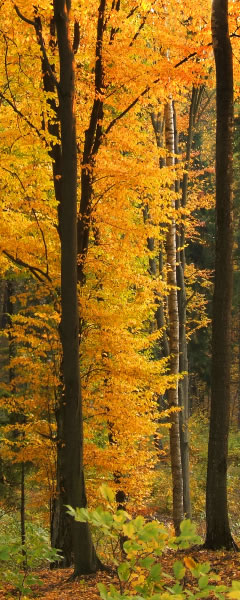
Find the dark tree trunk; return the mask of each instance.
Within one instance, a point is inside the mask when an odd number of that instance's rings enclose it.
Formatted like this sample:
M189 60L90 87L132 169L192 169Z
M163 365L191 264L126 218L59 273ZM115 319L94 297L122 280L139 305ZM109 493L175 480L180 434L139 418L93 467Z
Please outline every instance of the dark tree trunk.
M104 68L102 52L103 46L103 37L106 25L105 18L106 0L100 0L98 10L97 33L95 57L95 98L93 103L88 127L85 132L81 179L81 191L80 208L78 218L78 280L82 285L85 281L84 268L84 264L88 249L90 227L91 223L92 200L95 160L102 142L102 123L104 115L104 97L103 95L105 87L104 80Z
M213 302L212 341L212 376L210 429L208 451L207 487L206 496L206 521L207 529L205 547L213 549L219 549L223 547L230 550L236 547L231 535L228 515L227 492L227 469L230 396L231 332L232 272L233 223L232 214L232 152L233 130L233 82L232 51L228 28L228 0L213 0L212 9L212 36L216 68L217 110L216 151L216 233L215 276Z
M74 555L74 575L95 572L100 565L95 553L88 524L78 523L67 515L65 506L70 504L73 508L86 506L83 466L83 437L79 358L79 324L77 282L77 153L74 105L75 86L74 57L69 35L69 24L70 0L54 0L54 17L56 26L60 66L60 79L58 87L59 111L61 130L61 150L62 164L61 201L59 213L59 226L61 245L61 315L60 334L62 346L62 381L57 418L58 426L58 443L57 478L58 486L53 527L53 541L55 546L63 551L64 558L62 567L71 564Z

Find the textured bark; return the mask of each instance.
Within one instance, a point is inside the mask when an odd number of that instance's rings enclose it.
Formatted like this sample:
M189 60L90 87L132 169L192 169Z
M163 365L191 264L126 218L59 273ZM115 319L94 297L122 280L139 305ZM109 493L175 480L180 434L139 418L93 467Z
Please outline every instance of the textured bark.
M178 395L179 405L182 409L179 415L180 439L183 485L183 500L184 514L186 518L192 518L190 487L189 450L189 433L188 429L189 407L188 378L188 353L186 333L186 295L184 271L185 269L185 247L180 245L184 243L185 233L185 227L184 222L177 231L176 240L176 259L177 263L176 270L178 291L177 289L179 320L179 373L185 375L178 381ZM191 100L189 115L189 126L188 130L186 160L190 161L191 144L193 133L193 121L191 117L192 111L192 102ZM177 156L179 152L178 143L177 121L176 112L174 106L174 139L175 161L177 162ZM176 204L178 208L183 205L183 196L186 204L187 196L187 180L184 187L182 181L182 198L178 200ZM175 184L175 188L180 198L180 182L178 179Z
M202 96L204 89L204 85L197 88L193 85L192 92L189 113L189 119L187 141L186 148L185 171L183 175L182 188L182 206L186 206L188 187L188 173L190 164L192 144L193 140L194 128L196 123L196 119Z
M92 202L94 171L96 156L101 145L102 141L102 123L104 115L104 99L103 95L104 87L104 70L102 52L103 40L103 36L105 29L105 18L106 0L100 0L98 11L97 33L95 59L95 98L93 104L88 127L85 132L85 137L82 164L81 181L81 190L80 209L78 217L78 281L83 284L85 280L84 271L84 264L88 249L90 227L91 223Z
M171 375L179 376L179 325L176 268L176 228L174 216L168 228L166 244L167 260L167 282L169 287L168 304L169 330L170 370ZM170 443L171 468L172 472L173 496L173 518L176 535L180 530L180 524L183 519L183 487L181 458L179 424L179 412L174 411L171 416ZM169 166L174 166L174 130L173 105L170 100L165 107L165 135L167 154L166 164ZM174 408L178 407L178 386L176 382L176 386L168 391L168 400L169 408ZM175 209L175 199L172 200L172 208Z
M230 394L231 336L232 273L233 222L232 213L232 154L233 132L233 84L232 51L228 28L228 0L213 0L212 9L212 36L216 68L217 110L216 151L216 237L215 260L215 276L213 302L212 342L212 375L210 429L208 451L208 461L206 503L206 522L207 528L205 544L207 548L216 549L223 547L231 549L236 546L231 535L228 516L227 491L227 470Z
M166 320L164 312L164 306L163 299L156 294L155 300L157 307L155 315L157 327L161 332L161 338L159 341L159 345L160 357L169 357L169 348L168 337L166 329ZM165 120L164 115L160 112L151 112L151 120L156 140L157 148L163 148L165 144L164 136ZM157 259L149 259L149 269L152 276L156 276L156 273L163 276L163 242L159 241L158 258L158 265L157 263ZM152 251L155 247L155 240L152 238L148 238L148 249ZM159 159L159 165L160 169L164 167L166 163L166 159L162 155Z
M62 346L62 384L59 395L59 405L57 413L58 435L57 478L58 487L55 505L52 540L55 546L61 549L64 555L62 566L68 566L74 558L75 575L94 572L99 565L92 542L88 524L76 522L66 514L66 504L70 504L73 508L86 506L83 466L83 437L79 358L79 324L77 282L77 151L74 106L75 85L74 56L69 35L69 24L70 0L54 0L54 18L56 26L60 67L60 79L58 87L59 115L61 130L61 200L59 212L59 228L61 244L61 315L60 334Z

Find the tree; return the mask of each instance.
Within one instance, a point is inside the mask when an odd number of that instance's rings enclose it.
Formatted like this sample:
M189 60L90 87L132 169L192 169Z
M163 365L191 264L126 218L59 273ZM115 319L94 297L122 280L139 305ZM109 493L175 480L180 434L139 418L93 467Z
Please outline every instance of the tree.
M167 280L169 288L168 303L169 331L170 371L177 379L179 373L179 315L178 310L177 287L176 252L176 239L175 208L174 187L173 189L173 197L170 207L170 219L166 239ZM176 410L179 404L178 397L178 386L176 382L174 387L168 390L168 407L173 410L171 417L170 440L171 467L172 471L173 497L173 518L176 534L178 535L180 531L180 524L183 519L183 492L182 469L180 443L179 414ZM167 166L173 166L175 161L174 158L174 122L173 103L170 99L165 106L165 128L166 148L167 152L166 161Z
M211 405L206 498L206 519L207 529L205 546L214 550L223 547L230 549L237 547L231 535L228 516L227 493L227 470L230 394L231 338L232 273L233 226L232 175L233 113L233 75L232 52L228 26L228 0L213 0L212 9L212 36L216 69L216 100L217 114L216 137L216 235L215 258L215 274L213 304L212 337L212 364Z
M54 159L53 172L56 199L59 203L58 212L58 225L61 253L61 321L59 325L62 354L58 395L58 405L56 409L57 429L57 489L52 530L52 541L63 553L62 566L69 566L74 559L74 574L95 572L101 565L96 555L92 541L89 526L85 524L76 524L67 514L66 505L86 507L86 498L83 467L83 429L79 355L79 323L77 277L77 152L75 102L75 70L74 55L76 40L72 43L70 35L70 19L71 1L53 2L54 18L50 23L56 27L59 64L59 80L58 80L46 54L42 33L42 24L36 7L34 21L23 16L16 6L16 12L21 19L34 27L38 43L42 53L42 64L44 91L53 93L55 87L58 95L57 117L60 125L60 149L55 140L51 139L49 155ZM53 113L51 117L56 120L56 106L52 98L48 96L48 102ZM58 127L48 127L48 132L58 137Z
M61 247L61 312L60 335L62 346L62 384L59 395L59 407L57 411L58 431L58 463L57 467L59 471L55 515L56 519L61 519L65 522L62 527L56 526L56 547L63 549L65 562L71 563L71 554L73 549L74 557L74 574L94 572L100 565L93 546L89 526L81 523L77 524L66 515L66 504L73 506L86 506L86 498L83 467L83 436L82 403L80 380L79 351L79 322L77 280L77 155L75 105L75 76L74 53L70 37L69 24L69 17L71 6L71 0L54 0L54 18L56 26L59 56L60 76L59 82L57 87L58 93L61 134L62 175L61 200L59 211L59 228ZM59 533L63 535L65 539L59 539Z

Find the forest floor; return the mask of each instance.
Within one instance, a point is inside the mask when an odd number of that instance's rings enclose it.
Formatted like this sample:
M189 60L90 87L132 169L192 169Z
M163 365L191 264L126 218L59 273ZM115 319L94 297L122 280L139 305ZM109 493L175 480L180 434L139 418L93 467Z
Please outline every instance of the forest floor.
M98 583L102 582L108 587L111 582L117 586L117 578L113 574L100 572L95 575L82 576L77 580L73 581L69 581L72 571L71 569L59 570L46 570L41 570L36 573L42 581L42 585L33 586L33 592L31 597L40 600L99 600L100 596L97 586ZM195 561L199 563L210 562L212 571L221 578L217 584L224 584L230 587L232 580L240 580L240 553L221 551L216 552L196 549L181 551L166 551L161 558L161 562L164 572L173 575L172 566L177 559L183 561L185 557L190 557ZM9 585L4 588L0 588L0 600L15 599L19 597ZM184 586L189 589L194 585L194 581L189 570L187 570L184 580ZM167 585L171 585L170 578ZM173 577L172 583L175 581Z

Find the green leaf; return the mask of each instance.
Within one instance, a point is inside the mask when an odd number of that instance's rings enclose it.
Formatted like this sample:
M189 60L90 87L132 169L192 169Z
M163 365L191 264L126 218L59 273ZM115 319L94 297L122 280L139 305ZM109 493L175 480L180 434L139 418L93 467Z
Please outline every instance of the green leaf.
M131 519L131 517L127 512L122 510L118 510L114 515L113 518L115 522L121 525L123 525L126 521Z
M40 580L38 576L32 575L28 575L25 580L25 583L29 586L35 585L37 584L41 586L42 584L43 586L43 581Z
M200 590L201 590L205 589L208 585L209 581L209 577L207 575L203 575L199 578L198 583Z
M130 566L128 562L124 562L119 565L118 570L119 579L122 581L127 581L129 577L130 571Z
M90 513L90 522L95 526L100 526L109 528L113 526L113 518L111 513L103 510L102 509L101 507L98 507Z
M203 563L201 564L197 564L195 568L193 569L192 570L192 574L195 575L193 576L198 578L202 575L206 575L205 574L209 573L211 566L210 568L210 563Z
M215 588L216 590L216 591L220 593L228 591L228 589L226 585L219 585Z
M183 590L182 586L178 583L176 583L173 587L172 589L175 595L176 594L180 594L184 591Z
M135 532L135 528L133 522L134 521L130 521L130 522L123 524L123 531L124 535L130 538L132 537Z
M131 552L136 552L141 550L142 546L133 540L126 540L128 541L124 542L123 547L124 551L128 554L131 554Z
M98 583L97 586L99 590L101 598L104 600L108 600L108 593L105 585L101 583Z
M210 588L208 587L195 594L194 598L197 599L208 598L208 599L210 598L209 594Z
M173 570L174 572L175 578L180 580L184 577L186 570L182 562L180 561L176 561L173 566Z
M229 592L228 595L229 598L234 598L232 599L240 600L240 581L232 581L232 587Z
M150 578L154 581L158 581L160 578L162 572L162 568L160 564L158 563L157 563L152 566L152 567L149 574Z
M0 548L0 560L6 561L9 560L10 556L10 548L8 547L4 547Z
M149 556L142 559L139 562L139 564L140 566L147 569L150 569L154 562L154 558L153 558Z
M69 505L65 505L68 510L67 509L67 514L69 514L69 515L74 517L75 519L75 514L76 512L74 508Z
M143 517L140 515L134 519L133 522L135 528L138 533L139 531L140 530L144 527L144 523L145 523L144 517Z
M102 484L100 488L100 492L103 498L109 502L109 503L113 503L115 500L115 493L108 485L104 484Z
M199 543L201 542L201 538L196 533L196 526L188 519L183 521L182 521L180 525L180 529L181 533L179 537L175 538L175 542L177 543L180 548L188 548L190 544L194 544Z
M190 519L185 519L187 520L182 521L180 525L180 530L182 535L187 536L188 536L192 535L196 533L196 526L192 523Z
M150 529L145 526L138 534L140 540L144 542L151 542L152 540L157 538L157 533Z
M240 581L234 581L236 580L232 581L232 589L235 590L240 590Z
M88 522L90 519L90 517L88 509L83 508L79 508L77 507L75 511L75 513L74 517L77 522Z

